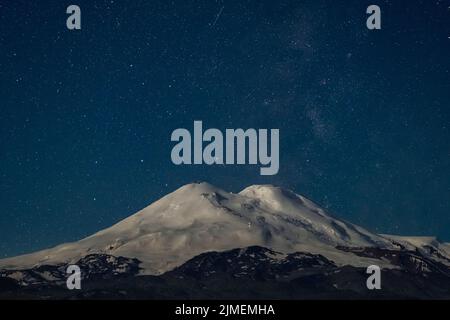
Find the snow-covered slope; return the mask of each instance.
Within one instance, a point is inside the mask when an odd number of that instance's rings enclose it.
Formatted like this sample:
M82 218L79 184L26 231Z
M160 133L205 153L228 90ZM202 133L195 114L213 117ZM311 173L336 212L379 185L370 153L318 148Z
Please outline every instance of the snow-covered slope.
M110 227L80 241L61 245L53 248L22 256L0 260L0 268L29 268L36 265L74 262L89 254L99 253L140 259L145 274L158 274L172 269L198 254L208 251L221 251L257 245L287 253L301 251L321 254L338 264L366 265L373 262L369 259L336 249L337 246L354 247L369 247L396 248L391 239L370 232L360 227L332 217L311 201L290 191L269 185L259 185L251 186L236 194L226 192L207 183L197 183L184 186L133 215Z
M384 237L391 240L395 243L399 244L407 250L419 250L423 253L442 263L450 266L450 243L444 243L440 241L435 237L415 236L409 236L386 235L381 235Z

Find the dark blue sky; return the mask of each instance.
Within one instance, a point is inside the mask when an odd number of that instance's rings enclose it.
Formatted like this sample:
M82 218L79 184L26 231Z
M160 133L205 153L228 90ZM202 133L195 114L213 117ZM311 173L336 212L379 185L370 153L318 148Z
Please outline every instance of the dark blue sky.
M411 235L435 235L450 241L450 1L231 1L74 1L0 0L0 256L10 256L81 238L120 220L186 183L202 179L235 193L250 184L269 183L290 188L316 201L338 216L377 232ZM280 128L280 170L277 176L259 176L259 166L174 166L170 159L172 130L182 127L192 130L193 120L202 120L205 127L226 128ZM366 9L369 4L379 4L382 12L382 30L370 31L365 27ZM71 4L80 5L82 13L82 31L66 30L66 7Z

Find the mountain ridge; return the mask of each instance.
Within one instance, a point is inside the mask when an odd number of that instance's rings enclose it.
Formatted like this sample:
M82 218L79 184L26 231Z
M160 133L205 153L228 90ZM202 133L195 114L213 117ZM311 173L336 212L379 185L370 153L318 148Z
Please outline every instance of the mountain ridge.
M337 249L341 247L376 247L385 249L415 248L417 244L434 249L429 254L441 255L444 262L450 255L447 245L433 242L419 242L396 236L389 236L372 233L363 228L332 216L312 201L289 190L271 185L251 185L235 195L205 182L184 185L114 225L78 241L61 245L29 254L0 260L0 269L26 269L42 265L74 262L90 254L105 254L137 259L142 262L142 274L157 275L173 269L201 253L215 251L225 251L240 247L261 246L285 253L296 252L306 252L322 255L340 265L366 266L375 263L385 267L396 268L388 262L354 254L353 252Z
M82 271L82 290L66 290L66 264L55 265L44 265L27 270L0 270L0 298L29 299L177 299L350 299L450 299L450 268L430 259L419 252L406 250L401 251L375 248L366 248L355 251L360 255L368 255L390 260L398 268L382 270L382 290L368 290L366 286L367 273L365 267L339 266L323 256L305 252L283 253L259 246L252 246L224 251L212 251L203 253L190 259L172 270L160 275L138 275L140 260L92 253L76 262ZM356 250L350 248L343 250Z

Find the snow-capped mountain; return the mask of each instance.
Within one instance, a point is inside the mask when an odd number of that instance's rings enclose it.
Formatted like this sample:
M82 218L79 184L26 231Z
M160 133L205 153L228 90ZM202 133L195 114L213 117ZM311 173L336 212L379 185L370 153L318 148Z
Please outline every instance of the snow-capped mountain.
M131 216L110 227L79 241L60 245L53 248L21 256L0 260L0 269L30 269L45 265L55 265L76 262L91 254L99 254L140 260L141 274L157 275L174 269L194 257L206 252L221 251L254 246L266 247L282 253L305 252L322 256L339 266L348 265L363 267L374 264L386 267L397 268L387 259L382 259L374 255L357 253L355 248L376 248L390 250L415 249L420 250L445 264L450 263L450 245L440 243L436 240L425 238L407 238L375 234L355 225L331 216L313 202L290 191L269 185L259 185L251 186L236 194L227 192L207 183L196 183L186 185L171 193Z

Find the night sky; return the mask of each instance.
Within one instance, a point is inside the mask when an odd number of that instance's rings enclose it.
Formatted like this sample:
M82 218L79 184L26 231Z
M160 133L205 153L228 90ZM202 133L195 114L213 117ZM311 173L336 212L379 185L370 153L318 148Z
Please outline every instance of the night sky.
M249 185L267 183L289 188L314 200L335 215L376 232L409 235L434 235L450 242L450 1L318 1L162 1L0 0L0 257L11 256L82 238L121 220L184 184L196 181L207 181L228 191L237 192ZM274 176L259 176L259 166L175 166L171 161L171 132L177 128L193 129L193 120L202 120L204 128L280 128L280 172ZM71 4L79 4L82 14L82 30L70 31L66 28L66 7ZM371 31L366 28L366 9L371 3L381 6L382 29Z

